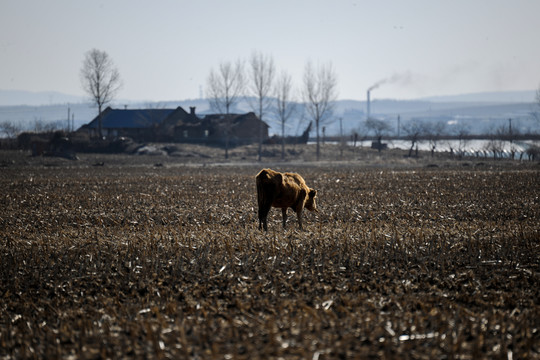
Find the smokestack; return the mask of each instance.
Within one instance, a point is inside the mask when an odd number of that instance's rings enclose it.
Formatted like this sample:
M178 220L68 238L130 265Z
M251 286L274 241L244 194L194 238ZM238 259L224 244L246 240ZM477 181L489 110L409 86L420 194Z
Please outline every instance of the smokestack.
M367 118L365 119L369 119L370 117L370 94L371 88L367 90L367 107L366 114Z

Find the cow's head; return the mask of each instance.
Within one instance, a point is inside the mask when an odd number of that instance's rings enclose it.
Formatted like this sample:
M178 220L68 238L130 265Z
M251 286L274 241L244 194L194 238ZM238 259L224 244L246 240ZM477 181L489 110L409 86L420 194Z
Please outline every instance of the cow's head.
M315 211L318 212L316 204L316 199L317 190L311 189L308 194L308 197L305 204L305 208L311 211Z

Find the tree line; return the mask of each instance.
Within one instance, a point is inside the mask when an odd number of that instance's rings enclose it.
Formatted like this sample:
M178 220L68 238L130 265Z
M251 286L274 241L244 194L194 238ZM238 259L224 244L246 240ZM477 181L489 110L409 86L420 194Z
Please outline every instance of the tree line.
M253 111L261 121L259 132L258 161L262 156L263 132L263 122L272 108L281 125L282 145L282 157L284 157L285 125L295 111L298 98L290 74L283 70L278 73L272 56L257 52L253 52L247 62L241 59L221 62L217 67L210 70L207 80L207 97L211 109L221 114L228 115L240 99L248 99ZM320 155L320 125L331 116L334 102L337 98L337 77L331 63L314 65L308 60L305 67L300 95L307 113L315 124L317 140L317 160ZM98 107L98 133L102 136L101 112L104 107L113 100L121 85L120 75L107 53L93 48L86 54L80 74L82 87ZM230 124L225 123L225 157L228 159ZM224 116L224 122L230 122L230 116Z
M316 159L320 158L321 129L324 133L324 124L331 119L338 92L338 79L331 62L315 64L308 60L305 65L301 85L295 88L291 75L284 69L278 72L272 56L255 50L247 60L224 61L211 69L207 78L206 94L211 110L228 116L237 103L242 100L247 100L253 111L261 121L258 139L258 161L262 156L263 134L263 122L271 117L278 120L281 132L282 159L285 151L285 125L298 110L297 105L301 102L307 118L315 124L316 140ZM92 49L85 54L80 73L81 86L98 109L98 133L103 137L101 116L104 108L114 100L122 85L120 73L110 56L104 51ZM434 151L436 147L436 141L442 134L445 127L443 123L430 124L419 121L413 121L401 128L411 141L411 151L420 137L428 137ZM379 139L388 134L390 127L385 121L369 117L364 123L365 129ZM15 124L5 121L0 124L0 133L9 138L14 137L19 130ZM230 124L225 123L225 157L228 157L230 129ZM458 130L460 138L467 136L467 129L463 128ZM536 101L540 106L540 85L536 93ZM498 135L502 134L505 129L498 129ZM224 121L230 121L230 117L225 115Z
M247 62L240 59L234 61L225 61L219 64L217 68L211 69L207 81L207 97L213 110L228 115L232 107L243 99L247 99L251 107L260 120L265 121L272 110L279 123L281 131L282 158L284 157L285 137L285 125L297 110L298 101L302 101L306 112L311 121L315 124L316 136L316 157L320 158L320 131L323 123L331 117L334 103L337 99L337 77L331 63L313 65L311 61L306 62L301 87L297 90L293 85L292 76L285 70L277 71L272 56L257 52L253 52ZM260 162L262 155L263 133L263 125L261 121L259 133L258 159ZM226 145L229 134L226 130ZM226 158L228 147L226 146Z

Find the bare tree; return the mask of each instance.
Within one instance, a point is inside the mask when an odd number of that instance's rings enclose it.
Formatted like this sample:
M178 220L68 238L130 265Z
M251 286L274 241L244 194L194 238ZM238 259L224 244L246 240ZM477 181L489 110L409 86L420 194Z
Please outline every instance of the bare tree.
M296 109L296 104L294 101L292 93L292 83L291 76L286 71L282 71L277 79L275 88L276 106L277 117L278 117L280 123L281 129L282 150L281 157L283 160L285 157L285 125L295 111Z
M469 141L470 128L469 125L463 122L459 122L456 129L455 128L455 133L458 139L458 157L461 159L465 154L466 148Z
M408 157L411 157L415 146L415 144L418 148L418 143L421 137L425 132L425 124L420 120L413 119L407 124L403 126L403 131L405 132L406 136L411 142L411 146L409 150Z
M490 141L488 144L488 150L493 152L494 159L503 158L506 150L509 152L509 155L512 160L514 159L516 154L519 150L518 146L514 142L516 138L520 131L512 127L510 118L508 126L501 124L490 137Z
M432 158L437 147L437 143L443 134L445 130L446 124L444 121L437 121L437 122L426 124L426 135L429 141L430 149L431 147L431 156Z
M535 97L537 105L538 105L537 110L533 110L531 113L532 117L538 121L540 121L540 85L536 92L536 96Z
M241 61L237 61L235 64L228 62L221 63L217 71L211 70L207 80L207 97L211 108L215 111L221 114L225 114L224 120L225 138L225 158L228 158L229 141L231 128L230 116L230 110L239 100L244 90L244 82L243 65Z
M63 128L63 122L64 121L60 120L49 122L43 121L45 120L35 118L34 121L33 131L37 133L51 133L57 130L59 130Z
M0 122L0 133L4 134L6 138L10 139L14 139L21 130L19 126L10 121L4 121Z
M367 130L373 132L374 136L379 137L381 137L389 132L391 128L389 124L382 120L371 117L365 121L365 126Z
M334 102L337 97L337 77L330 62L325 65L320 65L315 69L312 63L308 62L305 67L303 82L304 82L303 95L306 110L309 115L316 124L316 157L318 161L320 157L320 144L319 127L326 121L328 121L332 113Z
M506 130L504 125L497 128L491 133L489 137L489 142L485 146L485 150L492 152L494 159L502 158L504 153L504 138L506 135Z
M102 122L102 111L104 106L112 101L121 87L121 82L120 75L112 60L106 52L95 49L92 49L86 53L80 75L82 86L84 90L91 98L98 108L98 132L100 137L103 137Z
M373 132L377 140L377 148L380 153L382 149L382 137L388 133L391 129L390 125L386 122L382 120L371 117L365 120L365 126L368 132Z
M252 107L261 121L259 127L258 161L260 161L262 157L263 127L263 117L268 110L271 104L271 98L275 74L275 68L273 59L271 56L265 55L259 52L254 52L251 56L250 61L249 84L249 94L255 97L255 102Z

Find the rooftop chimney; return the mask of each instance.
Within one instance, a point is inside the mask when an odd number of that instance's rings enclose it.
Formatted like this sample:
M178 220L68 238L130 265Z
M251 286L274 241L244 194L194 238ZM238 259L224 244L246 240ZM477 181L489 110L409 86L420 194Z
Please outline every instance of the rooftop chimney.
M195 115L195 113L196 107L192 106L194 107L190 107L190 113L191 115Z

